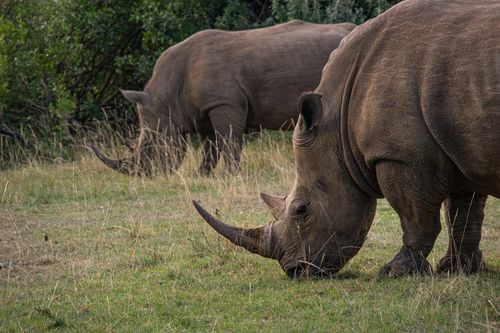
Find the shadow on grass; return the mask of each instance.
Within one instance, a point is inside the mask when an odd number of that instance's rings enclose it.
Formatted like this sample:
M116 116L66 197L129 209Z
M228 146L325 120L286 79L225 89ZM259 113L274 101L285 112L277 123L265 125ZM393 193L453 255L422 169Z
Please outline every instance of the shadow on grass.
M367 274L362 273L358 271L344 271L346 272L341 272L336 274L330 277L332 278L329 279L336 280L352 280L356 279L365 281L368 280L373 279L373 277Z
M55 329L60 329L68 327L68 326L64 320L60 318L58 318L52 313L50 309L46 307L42 308L37 306L36 310L39 314L46 318L50 320L52 322L46 328L50 330Z
M337 273L328 275L316 276L310 276L299 278L294 278L286 277L286 280L291 280L299 282L312 281L335 281L352 280L369 281L375 278L371 275L367 274L357 271L344 271Z

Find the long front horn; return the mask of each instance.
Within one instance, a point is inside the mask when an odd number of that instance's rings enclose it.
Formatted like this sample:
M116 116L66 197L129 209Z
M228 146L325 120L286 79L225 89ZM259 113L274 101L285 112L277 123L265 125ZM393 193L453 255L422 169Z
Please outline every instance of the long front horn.
M207 212L197 201L193 200L192 202L198 212L208 224L223 236L236 245L243 247L250 252L255 253L268 258L276 259L275 255L274 246L272 246L272 227L269 223L261 227L253 228L241 228L230 226L220 221Z
M129 175L133 174L130 161L124 160L122 159L118 160L114 160L109 158L102 153L98 148L93 145L90 145L90 147L99 159L107 166L115 170L125 174Z

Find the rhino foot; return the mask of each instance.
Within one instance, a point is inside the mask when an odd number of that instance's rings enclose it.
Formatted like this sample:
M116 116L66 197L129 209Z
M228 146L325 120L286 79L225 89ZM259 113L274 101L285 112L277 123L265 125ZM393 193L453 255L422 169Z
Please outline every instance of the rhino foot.
M449 253L442 258L439 262L437 268L437 273L476 273L484 270L485 267L481 251L480 250L476 250L469 254L450 255Z
M392 261L386 264L381 268L379 272L379 276L398 277L416 274L429 274L432 270L430 265L426 258L421 255L414 255L408 250L404 248L400 251Z

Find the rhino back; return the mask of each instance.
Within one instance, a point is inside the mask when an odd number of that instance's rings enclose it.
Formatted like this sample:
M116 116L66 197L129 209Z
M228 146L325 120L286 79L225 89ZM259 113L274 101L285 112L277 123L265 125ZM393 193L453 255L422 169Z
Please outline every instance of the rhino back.
M443 151L453 162L465 177L477 184L486 184L490 191L500 195L500 155L497 150L500 145L500 65L500 1L424 1L410 0L397 5L382 15L355 29L342 43L325 67L325 73L318 90L334 92L333 113L340 113L341 120L346 122L346 134L343 138L352 152L356 165L370 182L376 182L373 171L376 161L384 158L404 160L417 165L421 158L432 159L435 149Z
M301 92L314 89L321 77L321 71L332 50L337 47L341 39L356 26L352 24L322 25L293 21L288 23L266 28L245 31L229 32L217 30L207 30L196 34L185 41L189 48L185 79L187 84L188 98L202 112L220 104L228 104L248 109L248 127L258 129L261 125L265 128L278 129L297 116L296 101Z

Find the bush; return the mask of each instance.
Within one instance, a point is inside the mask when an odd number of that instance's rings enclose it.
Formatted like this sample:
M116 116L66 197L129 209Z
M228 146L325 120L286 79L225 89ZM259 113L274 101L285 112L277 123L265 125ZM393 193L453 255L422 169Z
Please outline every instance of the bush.
M125 133L137 123L135 113L119 94L119 88L132 89L142 89L150 76L156 59L165 49L199 30L210 28L237 30L275 24L294 19L328 23L350 21L359 24L381 12L397 1L391 0L229 0L175 0L171 1L153 0L39 0L35 1L5 0L0 3L0 111L1 124L10 128L23 129L42 140L67 142L69 136L76 135L79 129L92 128L96 121L109 120L112 129Z
M350 22L360 24L378 15L401 0L313 0L272 0L272 13L274 18L279 22L284 22L293 19L300 19L311 22L322 23L333 23Z

